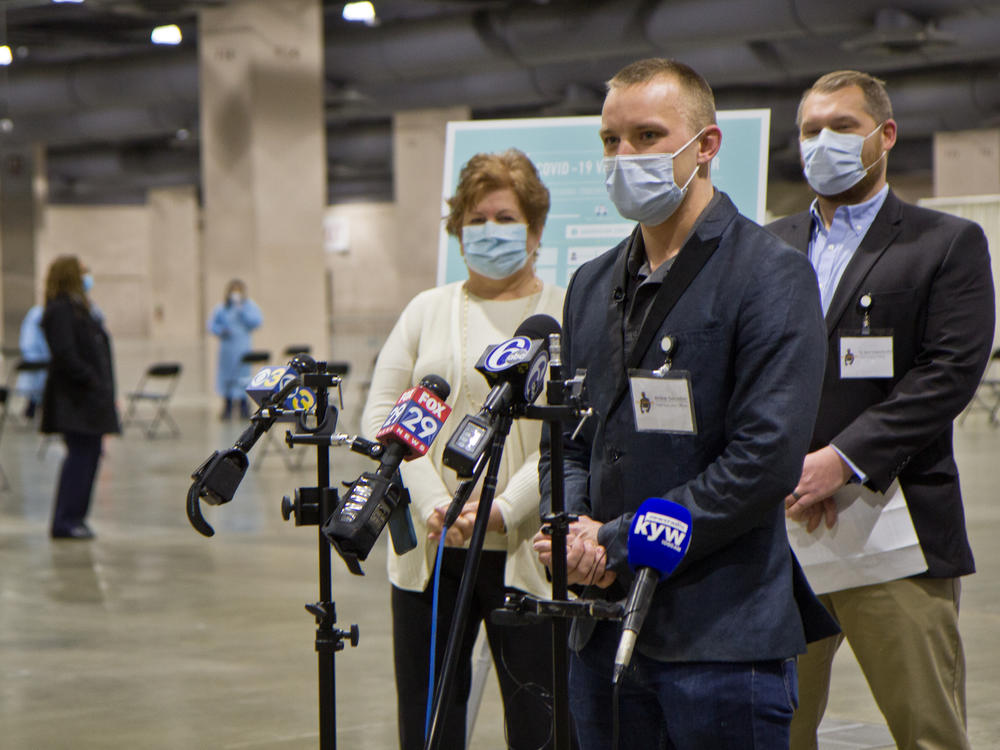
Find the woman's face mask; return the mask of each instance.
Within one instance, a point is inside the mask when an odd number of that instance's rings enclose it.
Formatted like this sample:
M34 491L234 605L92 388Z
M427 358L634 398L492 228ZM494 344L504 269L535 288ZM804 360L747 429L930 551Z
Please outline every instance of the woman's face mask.
M528 260L527 245L527 225L522 223L497 223L490 220L483 223L466 225L462 229L462 244L466 263L471 270L483 276L498 280L508 277L524 267Z
M872 168L887 154L884 150L881 156L866 167L861 159L865 141L883 128L884 122L866 136L850 133L839 133L824 127L817 136L800 141L800 150L804 167L804 174L809 184L818 195L831 196L840 194L859 183Z

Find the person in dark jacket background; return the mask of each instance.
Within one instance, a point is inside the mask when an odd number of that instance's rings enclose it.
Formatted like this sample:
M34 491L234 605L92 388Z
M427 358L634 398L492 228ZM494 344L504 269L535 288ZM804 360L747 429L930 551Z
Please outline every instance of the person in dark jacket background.
M61 256L52 263L47 274L42 328L51 353L50 365L42 402L41 432L63 434L67 450L60 474L52 519L51 534L52 538L91 539L94 535L85 522L102 449L103 435L121 432L115 401L115 391L110 338L86 295L93 281L75 256Z

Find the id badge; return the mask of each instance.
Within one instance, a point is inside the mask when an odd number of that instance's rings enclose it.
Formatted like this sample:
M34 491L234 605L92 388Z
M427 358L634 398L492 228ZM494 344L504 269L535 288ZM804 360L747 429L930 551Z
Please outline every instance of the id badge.
M689 372L684 371L668 371L661 374L646 370L629 370L629 378L634 417L637 431L685 434L697 434Z
M843 335L839 337L840 345L840 378L845 379L874 378L893 378L893 337L891 331L882 331L877 335L873 333L861 335Z

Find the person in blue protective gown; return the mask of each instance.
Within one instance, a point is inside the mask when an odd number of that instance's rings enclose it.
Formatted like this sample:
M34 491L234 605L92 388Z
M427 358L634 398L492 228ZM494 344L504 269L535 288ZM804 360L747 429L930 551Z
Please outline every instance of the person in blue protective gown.
M227 286L224 302L215 307L209 321L208 330L220 339L216 388L225 401L221 418L230 419L234 405L239 405L241 416L249 416L249 405L245 391L250 378L250 365L242 363L242 358L251 348L251 332L262 324L262 314L259 306L247 296L246 285L240 279L232 279Z
M21 324L19 340L19 348L22 361L28 363L49 363L50 353L41 324L44 309L43 305L38 304L31 307L26 314ZM16 382L16 391L24 395L26 400L24 416L27 420L33 419L43 394L47 373L46 369L20 372Z

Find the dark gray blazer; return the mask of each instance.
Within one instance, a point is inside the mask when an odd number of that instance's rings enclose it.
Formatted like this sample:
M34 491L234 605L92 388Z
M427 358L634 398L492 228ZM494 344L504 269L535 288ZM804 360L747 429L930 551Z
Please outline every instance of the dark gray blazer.
M627 562L627 536L634 512L647 497L661 496L683 505L693 514L692 539L687 555L673 575L660 584L638 642L640 652L667 661L745 661L788 657L805 650L807 625L820 623L813 637L836 633L836 627L801 580L786 538L783 501L799 479L818 404L825 355L822 318L815 275L807 259L741 215L722 193L684 246L671 274L684 254L715 246L714 252L665 318L645 321L653 333L647 346L630 357L642 369L662 366L661 338L667 334L676 341L672 369L690 372L698 434L637 433L625 370L631 353L623 351L625 261L630 242L642 241L639 233L576 271L565 296L563 355L569 372L586 367L589 397L596 414L576 441L564 433L567 508L605 523L598 536L619 579L606 596L621 597L633 577ZM549 477L548 454L544 447L540 467L545 507Z
M898 476L926 559L929 577L954 577L974 572L974 561L968 540L953 447L952 422L970 400L988 362L994 333L994 293L987 241L978 223L904 203L891 192L840 280L826 316L828 356L821 403L811 450L833 443L867 475L870 487L883 492ZM881 379L840 379L839 335L859 330L864 316L858 302L864 294L872 295L871 328L893 330L893 377ZM769 225L769 230L805 253L813 226L809 212L802 212Z

